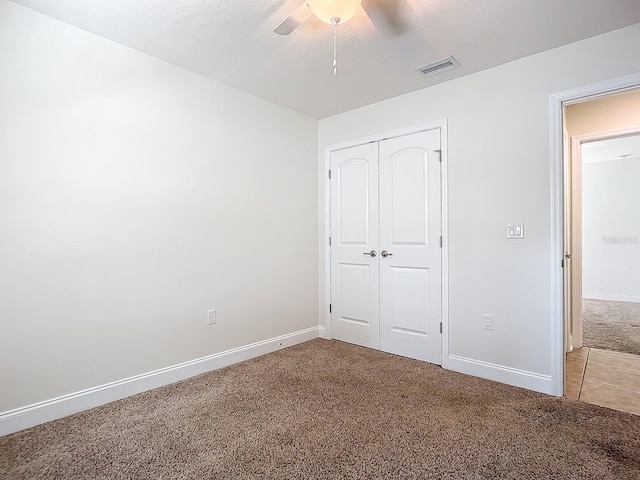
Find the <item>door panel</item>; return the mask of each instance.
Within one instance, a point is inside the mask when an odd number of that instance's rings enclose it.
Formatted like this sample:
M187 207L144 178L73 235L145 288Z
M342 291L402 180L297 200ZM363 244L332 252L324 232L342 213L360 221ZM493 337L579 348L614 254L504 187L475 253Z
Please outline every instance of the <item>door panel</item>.
M415 148L398 153L389 159L389 170L391 186L390 195L391 244L395 245L404 244L418 244L423 245L427 244L428 230L427 216L428 206L428 199L425 194L428 190L428 171L424 156L424 152Z
M339 264L340 272L340 283L341 289L339 297L341 300L341 320L370 325L371 313L370 297L371 297L370 267L366 265L343 264Z
M352 158L341 163L335 171L338 175L339 191L338 189L340 210L339 214L340 222L339 235L340 245L368 245L370 241L369 219L370 197L368 193L370 188L370 162L362 158Z
M571 277L570 288L571 305L570 309L571 321L571 339L573 348L581 348L583 343L582 300L582 187L582 150L580 141L572 137L571 170L571 180L572 184L571 193L571 217L570 250L571 258L568 262L568 273Z
M331 268L332 337L341 340L373 348L379 349L379 265L377 253L375 257L364 254L373 250L378 251L378 145L373 143L331 153L331 223L332 227Z
M387 251L392 255L380 258L380 348L385 351L434 363L441 364L441 249L440 244L441 226L440 159L437 151L440 147L440 130L436 129L380 142L379 170L380 208L380 249Z
M429 282L429 269L418 268L390 267L391 275L391 289L390 293L391 311L390 325L392 330L401 333L409 333L425 335L429 334L428 314L429 310L428 288Z
M564 268L563 272L564 276L564 306L565 334L565 353L569 352L573 350L573 316L572 307L573 303L572 264L569 260L572 252L572 228L573 224L572 215L572 197L573 173L571 157L571 149L566 124L563 128L563 143L564 177L565 206L564 213L564 254L563 264ZM563 116L566 115L563 106Z
M332 336L337 339L434 363L441 364L441 236L440 129L331 152L331 270ZM374 249L376 256L368 255Z

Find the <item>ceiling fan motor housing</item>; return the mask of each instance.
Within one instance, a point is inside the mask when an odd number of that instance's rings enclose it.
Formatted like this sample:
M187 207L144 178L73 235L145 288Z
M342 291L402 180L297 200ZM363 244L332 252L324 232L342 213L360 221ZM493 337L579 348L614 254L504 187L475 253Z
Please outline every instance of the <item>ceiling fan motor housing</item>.
M309 0L307 4L315 16L327 24L334 25L348 21L355 13L361 2L361 0Z

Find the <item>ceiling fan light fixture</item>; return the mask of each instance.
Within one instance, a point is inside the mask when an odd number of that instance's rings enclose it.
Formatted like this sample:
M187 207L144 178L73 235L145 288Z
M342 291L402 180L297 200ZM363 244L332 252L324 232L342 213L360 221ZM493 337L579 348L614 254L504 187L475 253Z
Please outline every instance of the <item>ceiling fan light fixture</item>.
M346 22L353 17L358 7L360 6L361 0L309 0L307 4L315 16L324 22L330 25L340 24Z

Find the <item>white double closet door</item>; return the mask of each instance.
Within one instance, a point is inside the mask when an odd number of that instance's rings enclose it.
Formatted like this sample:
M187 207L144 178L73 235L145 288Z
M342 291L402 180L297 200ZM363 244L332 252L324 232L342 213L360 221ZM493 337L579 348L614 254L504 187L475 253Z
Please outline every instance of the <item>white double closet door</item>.
M441 365L441 294L442 286L440 129L422 132L331 152L331 334L333 338L368 347Z

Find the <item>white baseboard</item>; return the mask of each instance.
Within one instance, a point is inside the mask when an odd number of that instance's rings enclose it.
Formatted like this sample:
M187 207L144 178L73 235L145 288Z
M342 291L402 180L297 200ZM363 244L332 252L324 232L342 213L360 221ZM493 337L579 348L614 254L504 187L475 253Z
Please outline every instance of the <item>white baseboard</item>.
M548 394L554 395L553 384L552 379L550 375L543 375L523 370L513 368L453 355L448 355L448 369L454 371L507 384Z
M328 334L327 329L325 326L321 325L317 328L319 328L319 337L325 339L329 340L331 339Z
M276 337L150 372L66 395L20 408L0 413L0 436L6 435L124 398L201 374L314 339L319 336L319 326Z
M640 303L640 296L636 295L611 294L609 293L591 293L583 292L583 299L597 300L614 301L625 302Z

